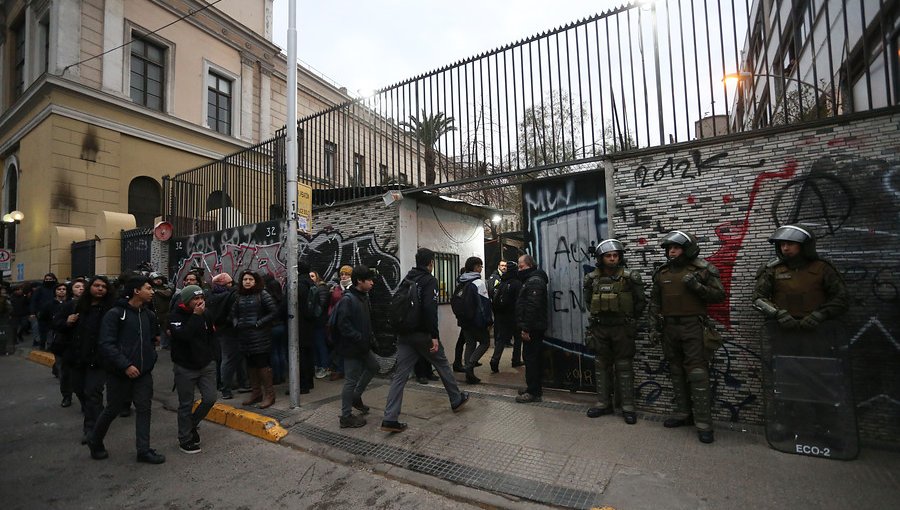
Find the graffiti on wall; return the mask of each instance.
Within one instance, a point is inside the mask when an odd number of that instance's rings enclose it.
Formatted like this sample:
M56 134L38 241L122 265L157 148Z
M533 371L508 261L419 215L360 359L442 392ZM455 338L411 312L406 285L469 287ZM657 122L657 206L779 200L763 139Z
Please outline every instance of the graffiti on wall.
M853 364L852 379L859 411L861 435L883 439L900 434L900 396L897 392L900 369L900 318L896 312L900 296L900 192L900 164L857 156L853 150L857 145L804 137L799 145L816 144L804 159L804 153L796 150L789 159L773 164L773 159L732 162L727 150L708 157L693 149L686 158L671 156L658 163L642 163L636 170L619 179L624 196L616 213L617 232L626 231L625 240L642 247L631 258L633 264L651 271L664 261L656 241L660 234L688 223L709 250L710 242L715 251L707 258L719 268L730 301L710 308L711 316L722 326L726 344L717 354L711 373L716 388L718 417L734 420L759 419L761 394L758 326L761 319L748 305L755 270L775 254L766 239L777 225L799 223L817 233L819 254L835 263L849 285L852 306L844 321L847 328L847 344ZM646 405L668 405L659 401L668 382L666 361L642 351L639 355L639 392ZM699 184L665 187L665 183L695 179ZM745 176L747 169L759 169L750 182ZM734 184L748 182L744 190ZM667 200L666 207L652 205Z
M584 357L584 333L587 323L581 288L585 274L593 269L594 265L588 249L608 235L604 176L603 172L590 172L534 182L523 186L523 202L524 220L529 236L528 252L534 256L539 266L548 274L549 328L546 334L548 343L554 346L551 363L551 385L561 385L565 387L592 387L592 362L590 356Z

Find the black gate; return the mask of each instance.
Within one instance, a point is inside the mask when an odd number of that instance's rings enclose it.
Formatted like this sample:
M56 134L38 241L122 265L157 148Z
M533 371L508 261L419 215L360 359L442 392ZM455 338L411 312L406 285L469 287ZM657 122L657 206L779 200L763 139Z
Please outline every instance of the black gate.
M123 271L131 270L135 270L142 264L151 260L151 248L153 236L152 227L127 230L122 230L121 235L121 267Z
M96 250L96 240L87 240L79 242L73 242L71 252L71 277L85 276L86 277L95 274Z

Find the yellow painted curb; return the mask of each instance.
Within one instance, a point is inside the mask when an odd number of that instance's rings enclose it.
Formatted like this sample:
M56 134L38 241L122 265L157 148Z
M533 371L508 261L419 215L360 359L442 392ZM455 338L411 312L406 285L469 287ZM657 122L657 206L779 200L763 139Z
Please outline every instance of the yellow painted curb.
M51 367L55 364L55 357L52 353L44 351L38 350L31 350L28 355L27 358L32 361L46 366Z
M273 442L278 442L289 433L282 427L276 419L256 413L216 402L206 416L206 420ZM198 405L200 401L195 401L194 408Z

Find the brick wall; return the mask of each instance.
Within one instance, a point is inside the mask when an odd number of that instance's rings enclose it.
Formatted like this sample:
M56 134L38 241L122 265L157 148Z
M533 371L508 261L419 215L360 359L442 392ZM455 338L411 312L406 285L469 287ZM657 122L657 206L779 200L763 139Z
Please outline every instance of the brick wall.
M835 264L849 285L852 305L840 333L848 345L860 433L862 440L900 442L900 248L900 114L893 113L818 124L802 129L772 130L676 145L616 158L613 163L617 209L611 221L616 236L628 245L630 264L648 275L665 260L658 240L669 230L682 229L699 236L703 256L719 266L730 299L712 313L727 342L713 363L712 377L716 386L715 412L717 419L756 423L763 423L759 329L762 321L749 302L757 268L775 255L766 239L779 224L802 223L819 235L818 252ZM671 392L661 351L641 336L636 363L641 405L657 412L671 409Z

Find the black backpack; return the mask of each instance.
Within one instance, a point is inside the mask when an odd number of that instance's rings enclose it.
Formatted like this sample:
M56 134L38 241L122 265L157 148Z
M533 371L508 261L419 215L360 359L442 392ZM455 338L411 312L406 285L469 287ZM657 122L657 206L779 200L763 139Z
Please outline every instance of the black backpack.
M309 319L316 319L322 316L324 309L321 302L319 294L319 290L317 286L311 285L308 289L306 302L303 315Z
M505 312L509 311L510 305L510 298L509 294L510 282L509 280L503 280L495 287L492 298L492 305L494 312Z
M391 300L390 304L388 317L390 325L395 333L410 333L415 331L420 324L421 312L421 300L417 283L411 279L405 278L401 283Z
M474 287L471 285L472 281L467 281L459 283L452 294L450 302L452 311L458 320L464 322L469 322L473 317L475 310L470 309L467 305L467 295L470 291L474 291Z

